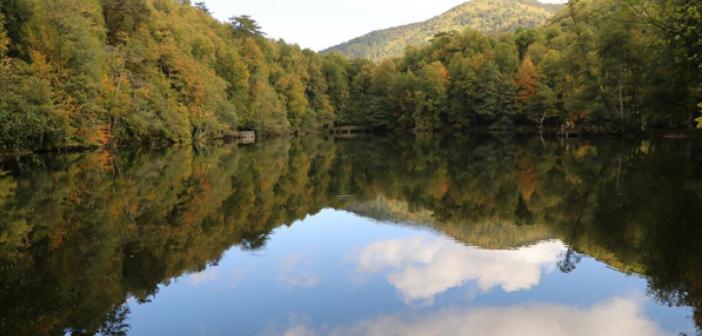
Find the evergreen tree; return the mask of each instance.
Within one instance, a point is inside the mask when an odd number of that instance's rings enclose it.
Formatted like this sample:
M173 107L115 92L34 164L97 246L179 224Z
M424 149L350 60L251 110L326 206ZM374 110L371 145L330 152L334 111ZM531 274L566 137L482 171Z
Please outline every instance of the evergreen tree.
M234 16L229 18L229 22L234 32L237 37L250 37L263 36L264 34L261 30L261 28L256 21L252 19L249 15L244 15L240 16Z

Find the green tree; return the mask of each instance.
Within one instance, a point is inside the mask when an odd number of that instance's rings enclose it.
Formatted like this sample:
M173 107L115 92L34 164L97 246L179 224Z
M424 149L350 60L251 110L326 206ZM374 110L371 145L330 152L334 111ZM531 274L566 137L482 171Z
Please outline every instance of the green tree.
M196 2L194 3L194 7L198 9L204 13L208 15L210 15L212 14L208 7L207 7L206 3L201 1L202 2Z
M101 0L103 13L108 36L108 41L112 44L123 42L129 35L133 33L151 16L150 9L145 0Z
M350 107L351 101L350 102L351 94L350 90L351 80L348 72L350 67L349 62L338 54L324 55L322 60L323 64L321 70L327 87L327 91L330 102L335 109L337 115L344 115Z
M326 128L332 126L337 117L337 114L347 106L348 92L348 82L345 76L341 82L346 90L344 94L337 99L332 98L336 93L335 83L331 85L324 71L325 60L311 51L303 50L307 63L307 72L308 78L305 93L314 119L312 129L319 128Z
M404 74L399 71L396 62L392 60L385 60L373 68L370 64L364 64L362 70L354 81L355 86L359 86L363 88L367 88L368 100L357 105L362 109L355 111L372 126L378 126L392 130L404 128L406 130L411 130L411 114L406 114L406 106L404 105L408 97L407 93L412 91L413 79L413 75ZM366 83L368 75L370 79L370 83Z
M375 98L376 102L386 103L387 99L378 89L387 89L387 87L383 88L373 85L381 82L373 80L374 70L373 65L362 61L355 61L350 64L348 76L350 78L349 89L349 100L348 107L340 111L337 119L337 123L342 124L358 124L362 122L375 126L381 126L385 121L380 114L376 119L375 113L383 114L383 108L372 109L371 104L371 99ZM389 76L379 75L378 79L385 81L389 80ZM385 69L384 66L377 69Z
M449 76L448 71L442 63L438 62L434 62L425 66L418 72L419 80L419 84L418 91L415 91L416 101L416 105L414 113L414 132L428 131L432 131L439 128L441 117L445 118L447 103L447 93L449 82Z

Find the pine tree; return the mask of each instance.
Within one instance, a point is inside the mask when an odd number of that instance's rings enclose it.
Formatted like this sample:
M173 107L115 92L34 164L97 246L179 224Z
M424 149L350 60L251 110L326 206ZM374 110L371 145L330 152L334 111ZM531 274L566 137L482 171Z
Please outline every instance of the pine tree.
M260 27L257 22L248 15L244 15L240 16L234 16L229 18L229 22L234 32L237 37L256 37L265 35L262 31Z

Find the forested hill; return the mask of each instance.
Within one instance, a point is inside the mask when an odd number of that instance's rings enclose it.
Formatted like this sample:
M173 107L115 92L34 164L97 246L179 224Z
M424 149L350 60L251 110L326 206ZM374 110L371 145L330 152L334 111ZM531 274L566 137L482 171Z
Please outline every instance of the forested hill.
M347 59L337 53L321 54L266 37L252 17L238 16L221 23L213 18L204 4L181 0L0 0L0 151L79 149L153 143L197 143L247 130L276 135L322 132L336 125L360 125L389 131L422 133L475 129L558 131L562 134L643 132L656 128L689 128L696 119L702 127L702 3L698 0L574 0L545 26L503 34L486 34L470 29L440 34L424 47L408 49L403 57L376 63L362 59Z
M461 31L467 28L471 28L486 33L512 32L519 28L530 28L542 25L562 8L562 5L541 3L536 0L472 0L456 7L447 12L426 21L373 32L336 46L329 48L324 52L338 52L348 57L380 60L385 58L402 56L405 49L411 45L424 45L438 33L456 30Z
M317 129L334 121L334 106L339 106L339 88L346 85L338 56L321 56L293 45L268 39L254 20L247 16L232 17L226 22L215 21L205 4L181 0L6 0L0 3L0 148L48 149L93 147L161 142L186 143L235 134L236 130L251 129L270 134L286 134L299 130Z

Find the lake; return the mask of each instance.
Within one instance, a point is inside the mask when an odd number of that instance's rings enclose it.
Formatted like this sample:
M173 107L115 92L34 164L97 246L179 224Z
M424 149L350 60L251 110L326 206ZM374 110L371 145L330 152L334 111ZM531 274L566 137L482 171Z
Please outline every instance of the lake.
M546 140L532 137L478 135L458 137L383 138L375 137L341 140L316 137L267 141L254 145L216 144L196 149L189 147L39 155L3 159L0 170L0 335L635 335L696 335L702 323L702 147L691 139Z

